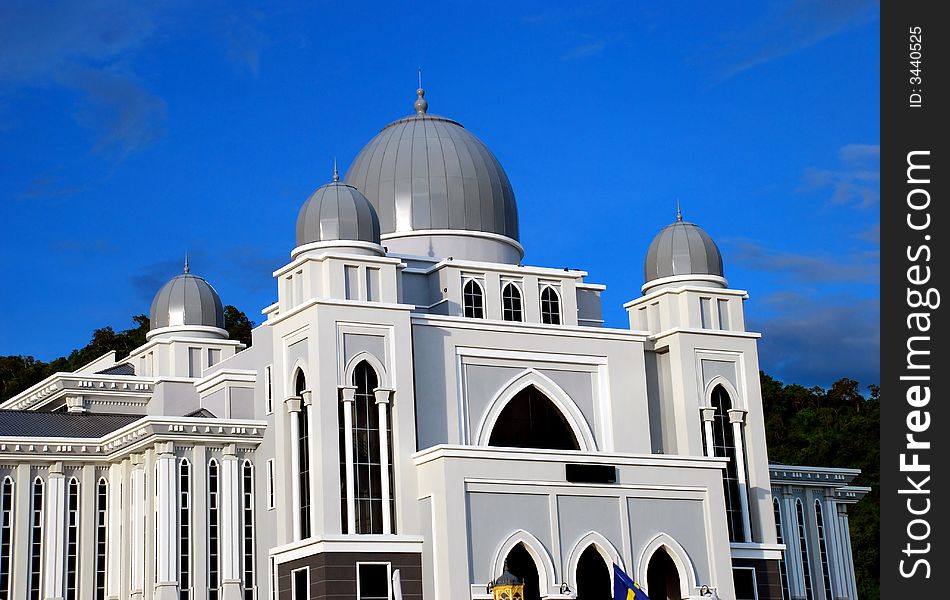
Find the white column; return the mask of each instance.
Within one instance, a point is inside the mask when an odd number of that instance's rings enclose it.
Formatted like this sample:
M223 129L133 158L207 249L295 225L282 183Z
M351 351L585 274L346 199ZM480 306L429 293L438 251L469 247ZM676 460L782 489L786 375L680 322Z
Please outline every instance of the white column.
M221 564L222 600L242 600L242 587L240 562L241 554L240 544L241 540L239 470L235 444L227 444L224 449L222 455L220 496L221 536Z
M130 513L131 565L130 571L131 597L135 600L141 600L144 596L145 564L146 557L145 548L145 529L146 525L145 502L145 470L142 457L138 455L133 455L130 488Z
M854 568L853 563L853 557L848 515L846 511L841 513L842 520L842 534L844 545L845 562L848 570L848 586L850 590L850 598L854 600L858 598L857 594Z
M347 524L345 533L352 534L357 533L356 526L356 505L355 501L353 441L353 408L355 400L356 386L340 386L342 393L344 420L344 442L346 479L345 483L347 506Z
M317 510L318 506L317 498L322 498L322 494L318 487L316 474L317 470L316 465L320 464L317 452L317 443L318 437L315 433L317 429L317 412L312 400L312 390L305 390L301 392L302 402L307 415L308 431L308 441L309 475L308 481L310 505L310 515L311 533L318 520Z
M751 542L751 524L749 507L748 492L742 425L747 411L739 409L730 409L728 413L733 430L733 442L735 447L736 461L736 470L738 482L740 505L742 515L743 537L743 542Z
M66 517L65 494L65 480L62 462L56 462L50 467L47 481L45 515L45 532L44 548L45 552L44 571L44 598L51 600L61 600L65 594L65 563L65 529Z
M291 487L293 535L295 541L301 540L301 523L299 510L301 497L299 484L300 476L299 437L299 425L297 413L301 410L301 399L295 396L285 399L285 405L289 416L290 424L291 469Z
M377 388L374 393L378 411L379 427L380 469L381 477L380 482L382 493L382 499L383 507L382 514L383 534L392 534L389 464L389 443L387 425L392 389Z
M837 549L840 543L838 539L838 519L833 489L826 489L822 505L823 527L826 540L826 553L831 575L831 598L845 597L843 573Z
M123 477L121 465L114 464L109 467L109 475L107 501L107 560L106 593L109 600L118 600L120 593L120 585L121 567L120 563L122 548L121 540L122 532L121 528L122 520L122 483Z
M701 407L701 414L703 422L705 435L705 444L706 456L711 457L715 457L713 429L713 423L715 416L716 407Z
M156 445L156 488L158 505L156 512L157 526L156 559L156 581L154 599L159 600L174 600L178 598L178 543L177 510L179 503L177 495L177 473L173 442L165 442Z
M804 577L799 536L797 522L795 497L787 487L783 489L783 500L784 508L783 512L786 536L786 564L788 576L790 593L792 598L804 598Z

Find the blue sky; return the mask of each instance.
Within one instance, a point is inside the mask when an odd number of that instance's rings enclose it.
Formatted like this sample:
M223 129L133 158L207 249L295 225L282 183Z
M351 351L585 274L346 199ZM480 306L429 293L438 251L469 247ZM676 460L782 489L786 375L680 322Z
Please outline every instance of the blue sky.
M691 2L491 3L329 3L93 2L4 2L0 7L0 200L5 218L0 243L0 354L29 354L48 360L86 343L95 327L128 328L164 281L180 272L183 253L190 253L192 271L208 278L224 299L260 322L260 310L277 297L270 272L290 259L297 211L312 190L329 180L335 156L343 169L382 126L410 112L420 65L431 112L455 118L486 142L505 167L518 200L526 264L584 269L609 288L603 297L608 326L627 326L622 304L640 294L643 257L654 234L673 219L678 197L686 219L702 225L720 245L730 286L748 290L747 327L762 332L761 368L785 381L824 386L845 375L867 384L879 381L879 6L862 0L718 3Z

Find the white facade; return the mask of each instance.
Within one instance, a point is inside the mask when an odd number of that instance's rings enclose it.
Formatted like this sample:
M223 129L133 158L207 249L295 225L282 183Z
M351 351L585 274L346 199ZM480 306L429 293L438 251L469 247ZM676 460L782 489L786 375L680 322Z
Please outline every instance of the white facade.
M656 596L699 599L702 585L714 588L721 599L782 598L779 567L785 546L778 542L765 440L756 343L760 334L745 331L743 307L747 292L728 288L722 276L700 271L654 278L628 305L629 330L602 327L599 285L585 282L586 272L517 265L522 249L512 233L438 228L381 232L360 222L358 236L299 240L290 263L274 272L277 302L265 308L249 349L225 337L215 321L189 321L189 299L182 319L152 332L147 343L119 362L113 353L76 372L57 374L3 404L2 409L51 413L51 435L29 429L44 424L23 411L1 417L22 430L0 436L0 491L11 540L0 598L215 599L375 598L388 593L391 573L399 569L404 599L490 598L489 583L500 575L507 559L514 570L528 558L529 598L595 597L609 581L609 566L615 562ZM825 495L835 599L855 598L843 504ZM428 127L430 119L417 101L414 125ZM795 574L790 597L807 597ZM798 493L782 484L781 503Z

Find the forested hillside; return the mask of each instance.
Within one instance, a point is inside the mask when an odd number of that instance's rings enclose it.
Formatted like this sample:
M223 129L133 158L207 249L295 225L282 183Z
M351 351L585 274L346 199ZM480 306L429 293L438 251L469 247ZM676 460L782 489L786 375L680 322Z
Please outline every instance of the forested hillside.
M808 388L793 384L786 385L762 372L761 381L770 461L788 464L861 468L862 474L852 483L870 486L873 490L849 512L859 596L864 600L877 600L879 596L879 439L880 399L878 386L870 386L868 395L862 395L858 382L848 379L837 380L828 391L818 387ZM95 330L89 344L47 364L30 356L0 356L0 401L6 400L58 371L72 371L114 349L120 359L144 342L150 321L143 315L133 316L134 327L118 332L109 327ZM225 325L232 337L250 346L253 324L242 311L228 305L225 309Z

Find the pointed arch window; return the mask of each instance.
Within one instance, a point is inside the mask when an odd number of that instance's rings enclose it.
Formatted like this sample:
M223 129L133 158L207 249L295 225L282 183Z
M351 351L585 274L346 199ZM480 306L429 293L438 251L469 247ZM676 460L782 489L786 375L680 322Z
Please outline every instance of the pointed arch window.
M523 317L522 296L520 288L513 282L506 282L502 289L502 312L503 320L508 321L519 322L523 321Z
M220 544L219 469L218 462L214 459L210 459L208 467L208 593L208 600L218 600L220 584Z
M580 446L574 433L561 411L548 397L532 385L517 393L505 406L495 421L489 440L489 446L554 449L559 450L579 450Z
M11 581L10 572L12 560L12 537L14 486L13 479L7 475L0 486L0 600L10 600L10 585Z
M95 512L96 516L96 558L95 581L95 600L105 600L106 594L107 559L107 518L108 484L104 478L100 478L97 483Z
M299 512L301 539L308 539L311 535L310 504L311 506L310 489L309 425L308 407L303 406L303 393L306 389L306 380L303 372L298 370L295 379L295 395L301 398L301 409L295 413L298 423L298 434L297 447L299 471L299 497L300 501Z
M583 552L578 561L576 569L577 595L576 600L601 600L612 597L612 570L594 544L590 544Z
M79 481L75 478L71 478L67 484L66 539L66 600L77 600L77 586L79 530Z
M729 458L724 478L724 488L729 536L731 542L743 541L743 520L738 471L739 466L733 430L730 421L728 411L732 408L731 401L728 394L723 386L717 385L712 392L711 401L715 411L713 423L713 445L715 456Z
M782 522L780 504L777 498L773 497L773 512L776 525L776 538L778 544L785 544L784 528ZM788 579L787 566L783 553L783 557L779 562L780 574L782 590L782 600L790 600Z
M830 565L828 556L822 502L816 498L815 505L817 535L822 572L824 596L827 598L832 598Z
M28 588L30 600L41 600L42 557L43 543L43 519L44 483L42 479L38 477L33 482L31 498L31 514L29 574Z
M179 463L179 566L179 600L190 600L192 583L191 550L192 516L191 468L189 460L185 458Z
M254 476L252 464L249 460L245 460L242 467L241 489L242 509L243 551L242 556L243 560L244 600L254 600L255 573L254 567Z
M800 499L796 499L796 520L799 539L800 553L803 570L803 579L805 596L805 600L813 600L813 593L811 572L811 568L808 553L808 543L805 525L805 521L803 505Z
M559 294L553 286L547 285L542 289L540 297L541 309L541 321L545 324L552 324L556 325L561 323L560 302Z
M463 300L464 316L470 318L484 318L484 292L480 283L475 279L466 279L463 289Z

